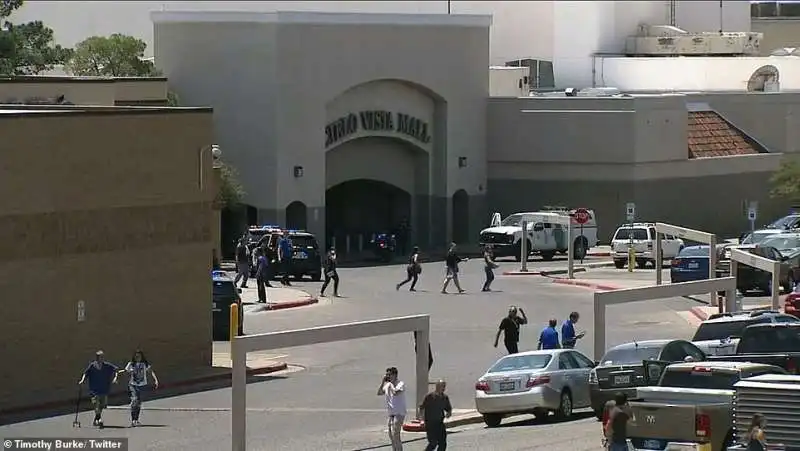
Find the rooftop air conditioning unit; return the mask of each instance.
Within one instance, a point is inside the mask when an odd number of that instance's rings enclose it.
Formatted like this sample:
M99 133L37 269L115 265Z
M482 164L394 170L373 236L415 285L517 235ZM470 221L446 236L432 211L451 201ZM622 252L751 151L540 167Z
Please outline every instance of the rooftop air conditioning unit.
M632 56L755 56L759 54L763 34L754 32L690 33L672 26L660 25L656 26L640 25L638 35L626 38L626 55Z
M589 88L583 89L578 92L578 97L608 97L615 96L620 94L620 90L618 88L610 87L598 87L596 88Z

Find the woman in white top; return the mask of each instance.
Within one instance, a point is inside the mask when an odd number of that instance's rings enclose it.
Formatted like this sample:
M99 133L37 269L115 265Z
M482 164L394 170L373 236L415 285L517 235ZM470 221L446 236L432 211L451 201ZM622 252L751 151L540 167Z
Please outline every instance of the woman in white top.
M137 349L134 353L132 358L126 365L125 370L129 376L129 382L128 386L131 404L130 403L131 427L135 427L141 425L139 420L140 416L142 399L141 400L142 391L148 386L147 375L148 373L152 375L154 388L158 388L159 382L157 377L150 364L142 351Z

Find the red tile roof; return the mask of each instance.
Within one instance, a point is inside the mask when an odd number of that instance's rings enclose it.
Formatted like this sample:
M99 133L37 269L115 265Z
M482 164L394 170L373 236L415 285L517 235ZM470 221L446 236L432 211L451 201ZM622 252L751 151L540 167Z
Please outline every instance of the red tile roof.
M699 158L756 154L765 151L744 133L728 122L717 113L713 111L690 111L688 119L688 158Z

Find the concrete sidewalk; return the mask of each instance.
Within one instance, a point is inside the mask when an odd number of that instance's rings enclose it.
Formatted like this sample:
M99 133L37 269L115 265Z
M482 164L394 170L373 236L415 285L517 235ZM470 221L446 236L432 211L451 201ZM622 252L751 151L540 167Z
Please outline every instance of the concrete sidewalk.
M523 272L519 270L513 270L505 271L501 274L509 276L516 276L533 275L546 276L561 275L569 273L567 267L553 267L551 268L531 268L528 272ZM574 267L574 273L585 272L589 269L594 268L612 267L614 262L608 261L590 262L582 264L578 264L577 261Z

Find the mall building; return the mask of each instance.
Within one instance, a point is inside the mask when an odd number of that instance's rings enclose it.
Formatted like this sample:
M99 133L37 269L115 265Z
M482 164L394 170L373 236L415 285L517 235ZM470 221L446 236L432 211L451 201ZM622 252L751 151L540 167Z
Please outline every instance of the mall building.
M154 61L169 79L170 86L187 105L213 105L215 133L227 159L237 168L246 191L247 223L276 223L307 229L329 239L390 230L405 219L411 222L414 243L427 247L444 245L447 241L474 242L492 212L534 211L546 205L586 206L595 210L602 240L608 239L625 215L625 203L636 202L638 219L675 223L733 236L748 226L745 206L758 201L760 219L785 213L787 205L769 197L769 178L786 154L800 152L800 94L780 92L782 66L791 84L795 62L776 57L742 58L636 58L622 54L604 59L593 54L599 39L578 43L587 55L553 59L557 76L569 62L575 70L569 82L580 83L567 93L555 76L556 93L528 93L533 81L532 65L521 60L509 65L526 66L519 70L490 69L490 16L316 13L284 12L263 13L154 11ZM665 66L686 86L670 85L670 93L641 77L660 68L658 84L666 78ZM708 71L715 66L725 85L715 89Z

